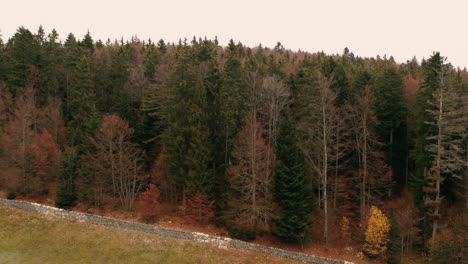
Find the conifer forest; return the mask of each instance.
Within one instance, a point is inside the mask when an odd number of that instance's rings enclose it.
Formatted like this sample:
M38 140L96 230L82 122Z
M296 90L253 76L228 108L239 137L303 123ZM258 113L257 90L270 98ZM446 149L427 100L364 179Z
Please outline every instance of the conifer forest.
M106 209L118 212L130 212L142 221L151 223L165 215L177 215L196 225L214 225L226 229L226 236L249 241L267 237L288 245L305 245L312 243L355 248L371 260L399 263L412 256L427 257L434 263L466 263L468 193L468 71L452 65L443 54L435 51L420 61L411 57L405 62L396 62L392 56L362 57L345 48L341 54L314 53L291 50L279 43L274 47L248 47L235 39L223 46L215 39L193 37L172 43L161 40L141 40L136 37L126 40L96 40L89 31L82 39L73 35L59 36L56 31L32 30L20 26L11 38L0 40L0 190L3 198L47 201L60 208L90 212Z

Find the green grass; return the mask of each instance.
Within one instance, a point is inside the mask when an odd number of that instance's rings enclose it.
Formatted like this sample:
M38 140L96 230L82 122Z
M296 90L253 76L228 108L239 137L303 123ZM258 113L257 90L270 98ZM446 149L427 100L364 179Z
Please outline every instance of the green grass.
M123 230L83 223L67 221L20 210L0 208L0 263L55 263L173 263L179 264L186 263L298 263L287 260L265 255L229 249L223 249L212 246L206 244L161 237L136 231Z

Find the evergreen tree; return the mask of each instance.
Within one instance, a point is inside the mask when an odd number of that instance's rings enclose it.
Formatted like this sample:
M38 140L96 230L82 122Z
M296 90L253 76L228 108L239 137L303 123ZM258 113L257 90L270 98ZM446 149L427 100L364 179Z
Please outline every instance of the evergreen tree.
M82 47L86 49L90 52L92 53L94 50L94 42L90 34L89 30L88 30L80 44L81 44Z
M233 43L229 46L230 48L229 54L224 68L223 81L220 92L221 102L221 109L223 126L224 144L225 147L223 152L226 165L228 163L234 139L240 129L241 129L245 114L248 109L247 104L247 91L244 79L245 76L242 67L240 60L236 55L236 51L237 49Z
M160 39L157 44L159 51L164 54L164 52L165 54L167 50L167 46L163 39Z
M343 106L347 100L349 95L349 86L347 77L343 67L336 62L333 58L329 57L322 67L322 74L327 78L333 77L332 78L331 88L336 95L336 106Z
M432 108L428 103L431 99L434 92L438 89L439 85L438 73L441 71L443 63L443 58L439 52L435 52L427 61L423 61L422 66L423 83L421 89L417 92L415 115L414 125L415 135L412 136L413 140L413 147L411 155L415 165L414 178L411 180L414 188L415 201L421 208L423 200L423 187L425 184L424 173L430 169L431 163L431 158L429 154L426 150L428 144L427 137L435 135L436 131L434 127L428 124L427 122L434 122L433 117L425 110Z
M430 169L431 161L430 157L426 150L427 142L426 138L431 135L435 134L435 128L425 122L433 122L433 119L426 110L427 109L431 108L428 103L431 99L433 94L439 86L438 72L442 70L443 59L439 52L435 52L428 60L424 62L422 66L423 76L423 82L421 88L418 92L416 106L416 120L415 124L416 130L415 144L412 155L415 162L416 172L416 177L420 179L424 177L424 170Z
M93 135L99 124L99 116L96 109L95 92L95 78L94 71L91 59L85 55L80 60L73 73L70 85L70 107L68 117L68 126L71 144L73 146L77 146L79 151L86 149L89 145L89 138Z
M425 197L425 203L429 217L433 218L432 235L432 240L435 240L438 229L438 225L442 219L444 204L442 202L445 196L454 192L450 186L454 179L462 179L462 174L466 165L466 153L464 149L465 142L463 142L468 130L467 123L468 119L461 107L461 102L453 87L448 79L448 72L451 65L443 64L440 72L437 72L439 80L439 84L430 101L428 101L428 108L426 111L433 121L427 121L426 124L437 131L435 134L429 135L426 139L427 141L426 150L431 160L432 166L428 172L424 175L428 185L423 188L426 194Z
M223 116L221 111L222 107L221 92L223 79L217 63L215 59L212 59L208 64L208 71L204 81L206 87L207 105L207 115L210 133L210 137L213 155L212 156L211 167L213 170L215 178L214 189L216 197L215 196L216 206L216 216L219 221L221 215L221 211L225 209L226 201L224 195L227 190L227 185L225 175L226 170L225 155L223 155L225 150L225 136L223 133L224 129Z
M154 80L156 72L156 67L160 61L160 57L159 52L155 44L150 41L144 52L144 62L143 60L144 68L144 72L145 76L150 82L154 82L156 80Z
M124 44L122 43L114 49L111 56L110 81L110 86L108 89L109 93L104 95L107 99L105 102L105 106L106 112L117 114L124 119L130 122L132 118L132 102L130 94L126 87L129 78L130 46L129 44Z
M26 87L33 66L37 66L37 62L39 55L40 48L37 43L33 34L27 29L21 26L7 44L8 59L7 84L13 93L18 89Z
M163 117L166 128L161 138L167 147L167 156L171 173L172 180L184 188L184 194L194 195L199 191L210 195L213 181L212 176L212 172L209 166L211 158L209 136L209 131L205 114L206 104L206 92L203 82L197 74L191 60L191 50L186 46L179 46L177 56L176 63L174 69L166 83L169 95L166 101L162 107Z
M402 186L405 182L405 174L407 150L406 116L406 106L404 101L403 86L403 82L402 78L395 69L386 69L384 73L375 80L375 105L376 115L379 121L378 130L380 138L385 145L384 150L386 154L386 162L393 168L393 179Z
M65 153L63 157L60 165L57 183L57 191L55 205L60 208L68 209L73 207L75 201L74 184L74 179L77 167L77 159L76 152L72 149L71 149Z
M62 70L64 77L64 84L60 92L62 99L63 97L64 105L63 103L65 117L70 117L71 88L71 84L73 73L82 56L84 55L82 50L79 46L75 37L71 32L67 37L67 38L64 44L64 51L63 49L64 57L64 66Z
M63 78L61 75L61 71L56 70L63 64L63 51L60 43L58 37L59 37L58 33L54 29L48 36L43 45L41 56L40 75L40 82L37 88L37 96L44 104L49 96L59 96L60 86Z
M6 54L4 42L3 43L1 32L0 33L0 83L4 82L6 79L5 73L6 69Z
M289 114L286 114L283 119L278 138L276 149L277 159L280 161L275 170L274 183L274 196L276 201L281 208L281 215L276 224L277 226L274 234L283 240L290 242L303 243L309 241L309 227L311 223L311 217L310 215L312 210L311 191L306 188L306 184L307 168L301 151L298 147L294 128L290 119Z

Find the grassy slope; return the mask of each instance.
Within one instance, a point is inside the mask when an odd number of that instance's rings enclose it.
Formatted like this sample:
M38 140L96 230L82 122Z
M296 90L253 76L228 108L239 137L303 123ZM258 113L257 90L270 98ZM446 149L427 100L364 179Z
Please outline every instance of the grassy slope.
M76 222L70 222L63 220L14 209L0 208L0 263L297 263L292 261L259 254L228 249L221 249L205 244L168 238L162 238L157 236L136 231L130 231Z

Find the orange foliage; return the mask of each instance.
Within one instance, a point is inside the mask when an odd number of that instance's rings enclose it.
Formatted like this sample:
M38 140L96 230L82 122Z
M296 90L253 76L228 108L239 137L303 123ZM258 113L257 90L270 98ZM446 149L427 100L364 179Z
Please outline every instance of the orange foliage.
M1 147L7 158L8 167L18 169L19 174L11 175L1 175L9 181L16 178L18 185L13 187L23 193L29 193L32 189L32 181L33 171L31 161L31 145L35 140L36 134L34 130L34 126L37 115L37 110L35 104L34 90L30 88L22 90L18 90L14 100L14 104L8 103L12 109L5 109L6 113L5 123L0 140Z
M168 178L168 168L166 158L166 146L163 145L161 150L158 156L154 162L153 166L150 172L151 181L157 184L161 191L161 200L168 202L170 201L174 203L174 194L176 193L175 186Z
M352 234L351 231L350 220L348 217L344 216L343 216L341 220L340 226L341 232L341 237L342 241L340 241L346 245L350 245L351 243Z
M228 224L236 228L252 231L266 231L270 230L271 226L270 220L275 208L272 195L273 172L267 161L267 153L270 153L273 161L275 160L273 152L262 137L261 128L261 124L257 121L255 112L251 112L247 116L244 128L239 132L238 137L232 153L234 164L228 168L227 173L228 179L231 189L228 198L228 209L225 213Z
M142 218L148 221L154 220L159 214L160 212L161 205L159 200L160 194L160 192L158 188L153 184L149 184L149 186L147 190L140 195L139 208L140 213L141 211L142 217Z
M36 139L31 148L31 154L33 159L35 175L39 177L42 191L46 191L47 185L54 181L55 177L58 167L58 163L60 156L60 151L59 147L55 141L50 133L45 129Z
M388 205L389 210L394 216L398 224L400 231L400 235L404 238L412 238L412 239L416 238L419 231L417 226L418 222L422 220L418 215L418 211L413 201L412 194L406 190L402 192L401 196L397 198L392 200Z
M195 221L199 223L205 223L210 221L215 215L214 210L214 201L210 201L206 195L200 192L199 192L194 196L187 200L187 204L185 214L186 219L190 221Z
M414 78L411 74L409 74L404 77L403 83L404 81L404 90L405 98L409 106L410 105L414 105L416 99L416 95L419 89L419 80Z

